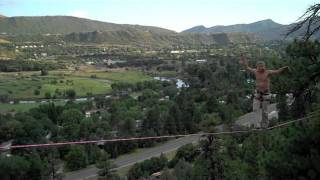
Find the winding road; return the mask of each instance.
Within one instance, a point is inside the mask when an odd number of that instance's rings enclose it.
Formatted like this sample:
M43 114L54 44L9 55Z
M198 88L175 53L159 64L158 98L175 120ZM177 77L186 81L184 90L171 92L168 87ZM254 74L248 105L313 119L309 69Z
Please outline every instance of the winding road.
M187 144L199 141L200 136L188 136L181 138L170 140L158 146L146 149L143 149L137 153L121 156L113 161L116 166L115 170L143 161L152 157L156 157L161 155L162 153L166 153L175 150L184 145ZM90 178L97 176L98 169L93 166L88 167L88 168L76 171L70 172L65 174L63 180L82 180ZM261 120L261 116L257 113L251 112L239 117L235 124L243 126L257 126ZM268 112L276 111L276 104L271 104L268 108ZM222 131L223 127L221 126L217 126L218 131Z

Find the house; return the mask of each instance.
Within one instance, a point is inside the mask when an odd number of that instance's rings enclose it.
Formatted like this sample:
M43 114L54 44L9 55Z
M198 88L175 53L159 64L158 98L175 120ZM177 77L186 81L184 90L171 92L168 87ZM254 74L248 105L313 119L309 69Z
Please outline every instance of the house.
M200 51L193 49L192 49L190 50L186 50L187 53L196 53Z
M169 96L166 96L161 98L158 100L161 101L169 100Z
M43 57L47 57L47 53L41 53L42 58Z
M85 112L85 116L86 118L90 118L92 114L93 114L100 111L100 109L92 109L94 110L89 110Z
M198 63L206 63L208 61L205 59L200 59L195 61Z
M182 51L177 50L173 50L169 52L172 54L181 54L185 52L181 50Z
M140 130L142 126L143 121L141 120L135 120L135 126L137 130Z
M89 61L87 62L86 63L86 64L91 65L95 64L94 63L93 61Z

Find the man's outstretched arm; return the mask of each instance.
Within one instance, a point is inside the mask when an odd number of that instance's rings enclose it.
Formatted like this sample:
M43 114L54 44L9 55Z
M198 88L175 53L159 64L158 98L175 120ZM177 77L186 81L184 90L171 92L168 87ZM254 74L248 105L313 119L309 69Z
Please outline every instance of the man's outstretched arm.
M243 55L241 55L240 59L239 63L240 61L240 64L244 65L245 69L250 72L252 73L256 72L254 71L256 70L250 67L249 66L247 61Z
M269 74L272 75L277 75L283 72L284 70L289 69L289 66L285 66L276 70L269 70Z

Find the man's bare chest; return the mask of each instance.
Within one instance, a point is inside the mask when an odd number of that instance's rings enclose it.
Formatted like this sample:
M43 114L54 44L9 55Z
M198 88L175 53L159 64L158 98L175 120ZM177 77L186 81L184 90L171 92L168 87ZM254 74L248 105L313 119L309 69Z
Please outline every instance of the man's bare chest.
M268 73L267 72L261 73L257 72L255 73L256 79L256 80L261 82L262 81L268 81L269 79Z

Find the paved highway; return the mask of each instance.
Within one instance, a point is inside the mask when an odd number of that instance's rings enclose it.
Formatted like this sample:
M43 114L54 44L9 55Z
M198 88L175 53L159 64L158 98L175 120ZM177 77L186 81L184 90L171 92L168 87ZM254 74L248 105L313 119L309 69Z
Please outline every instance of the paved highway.
M189 137L184 137L177 139L170 140L165 143L155 147L146 149L143 149L137 153L121 156L114 160L114 164L118 167L114 169L117 169L131 165L135 163L143 161L152 157L160 156L162 152L163 153L169 152L177 149L182 146L186 144L196 142L201 138L198 136L187 136ZM64 180L81 180L91 178L96 176L98 169L93 166L88 167L88 168L76 171L70 172L65 174ZM257 126L261 120L261 116L257 113L251 112L240 117L236 122L236 124L244 126L250 126L252 125ZM269 106L269 112L275 111L276 109L275 103ZM222 125L216 128L222 131Z

